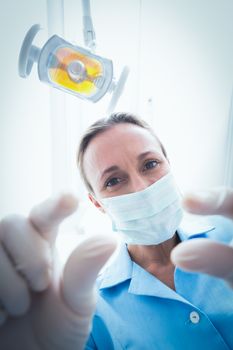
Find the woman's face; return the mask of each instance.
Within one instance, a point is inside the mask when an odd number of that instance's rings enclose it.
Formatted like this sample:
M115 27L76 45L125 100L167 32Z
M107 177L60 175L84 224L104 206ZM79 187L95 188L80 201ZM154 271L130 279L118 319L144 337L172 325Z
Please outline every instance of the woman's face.
M84 170L88 180L92 187L94 194L90 194L89 196L96 206L101 209L101 205L97 199L122 195L140 191L151 185L169 172L170 168L168 161L163 154L160 146L155 137L150 134L147 130L132 124L126 123L116 125L104 132L96 136L89 144L84 156Z

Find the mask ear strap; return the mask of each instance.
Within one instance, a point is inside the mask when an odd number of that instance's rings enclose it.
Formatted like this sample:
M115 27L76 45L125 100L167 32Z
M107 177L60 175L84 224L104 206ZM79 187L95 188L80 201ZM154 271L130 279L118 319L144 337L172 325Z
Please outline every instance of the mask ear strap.
M90 200L94 205L97 209L98 209L103 213L105 213L105 211L102 205L102 203L101 203L97 200L93 194L89 193L88 192L88 197Z

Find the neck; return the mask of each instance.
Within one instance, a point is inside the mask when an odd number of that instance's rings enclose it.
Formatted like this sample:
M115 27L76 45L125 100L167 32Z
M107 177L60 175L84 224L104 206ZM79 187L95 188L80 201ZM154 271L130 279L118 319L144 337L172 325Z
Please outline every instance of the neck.
M170 255L170 254L172 250L179 242L179 238L177 234L173 234L175 235L170 239L164 242L157 245L149 245L151 246L143 245L128 245L128 250L132 260L144 268L148 270L148 269L152 264L154 267L159 266L166 266L170 264L171 264Z

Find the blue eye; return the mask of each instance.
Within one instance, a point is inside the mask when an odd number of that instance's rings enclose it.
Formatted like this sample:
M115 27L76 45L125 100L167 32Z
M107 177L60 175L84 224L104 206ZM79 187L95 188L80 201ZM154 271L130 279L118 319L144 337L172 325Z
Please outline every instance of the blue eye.
M112 178L106 182L105 186L107 187L111 187L116 185L120 183L121 182L120 178L115 178L117 177L113 178Z
M151 161L146 162L143 168L143 170L149 170L155 168L158 164L159 163L155 160L151 160Z

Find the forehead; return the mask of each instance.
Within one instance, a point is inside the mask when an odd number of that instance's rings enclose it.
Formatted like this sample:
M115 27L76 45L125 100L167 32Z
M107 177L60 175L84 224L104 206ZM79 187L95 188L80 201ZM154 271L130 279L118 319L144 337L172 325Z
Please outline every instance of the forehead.
M122 157L133 157L148 150L157 152L161 154L162 152L161 147L155 136L151 134L148 130L133 124L126 123L118 124L103 132L94 137L90 142L84 154L83 163L86 174L89 178L90 172L97 170L101 171L104 167L114 165L120 161Z

